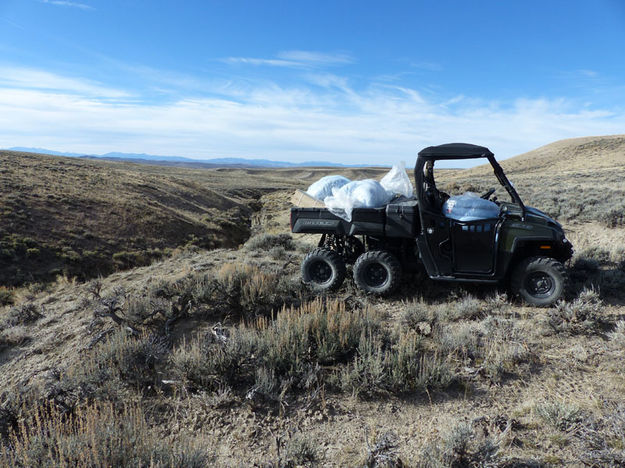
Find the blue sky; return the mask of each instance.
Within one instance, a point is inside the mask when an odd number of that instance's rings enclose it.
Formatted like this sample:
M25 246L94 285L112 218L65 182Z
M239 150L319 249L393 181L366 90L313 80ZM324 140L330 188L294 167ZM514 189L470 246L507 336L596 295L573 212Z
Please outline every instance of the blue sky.
M458 141L487 145L502 159L559 139L580 136L625 133L625 2L620 0L550 1L298 1L23 0L0 0L0 147L27 146L82 153L130 152L197 157L242 157L297 161L315 160L381 164L412 160L423 146Z

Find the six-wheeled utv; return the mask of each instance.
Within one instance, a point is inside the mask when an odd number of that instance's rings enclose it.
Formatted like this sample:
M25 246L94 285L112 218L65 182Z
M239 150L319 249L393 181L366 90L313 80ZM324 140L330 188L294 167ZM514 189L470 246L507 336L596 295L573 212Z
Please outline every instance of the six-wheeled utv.
M538 306L549 306L561 298L566 286L567 274L563 263L572 256L573 250L560 224L537 209L526 207L489 149L475 145L455 143L425 148L419 152L415 168L415 197L396 200L381 208L354 208L350 222L338 217L325 208L291 208L291 229L293 233L322 234L318 246L305 257L301 267L303 280L319 290L337 289L346 277L346 264L353 264L353 275L356 285L365 292L378 295L390 294L400 282L403 271L411 271L422 265L431 279L444 281L504 284L530 304ZM510 196L510 202L493 200L499 207L499 216L462 222L448 217L443 213L443 205L449 196L436 188L433 171L434 163L440 160L460 160L486 158L493 168L496 178ZM480 197L489 200L496 190L492 188Z

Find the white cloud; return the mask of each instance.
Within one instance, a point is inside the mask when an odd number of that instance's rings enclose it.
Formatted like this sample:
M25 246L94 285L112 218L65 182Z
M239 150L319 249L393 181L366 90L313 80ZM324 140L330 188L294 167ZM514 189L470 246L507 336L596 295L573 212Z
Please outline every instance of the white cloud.
M422 62L411 62L410 65L413 68L423 70L425 71L438 72L443 70L443 66L441 64L434 62L420 61Z
M78 79L64 76L36 69L30 68L7 66L0 66L0 87L23 89L33 89L57 91L65 92L73 94L90 95L109 98L120 98L130 96L127 92L110 88L86 79Z
M461 141L489 146L499 157L512 156L558 139L579 136L621 133L625 127L625 116L622 110L593 109L565 99L520 99L510 102L489 102L465 96L438 99L406 87L375 85L363 90L351 88L349 81L333 75L318 75L316 84L285 88L274 84L256 85L234 82L213 90L218 97L187 97L163 103L111 99L124 92L101 87L89 81L65 77L35 70L0 70L0 127L0 147L25 146L83 153L102 153L114 151L206 157L232 156L266 158L291 161L324 160L359 164L387 164L402 160L410 164L420 149L428 145Z
M62 0L40 0L44 3L59 6L76 8L84 10L90 10L95 9L91 6L86 4L68 1Z
M585 69L580 69L578 71L580 75L590 78L594 78L599 76L599 75L596 71Z
M349 64L354 62L353 58L347 54L341 53L330 54L310 51L294 50L290 51L285 51L278 53L276 57L272 58L229 57L222 61L232 64L243 64L259 66L267 66L291 68L321 68L330 66L343 65Z
M349 64L354 62L354 60L350 55L343 53L323 53L310 51L295 50L279 52L278 57L282 59L296 62L322 65L341 64Z
M298 68L303 66L303 64L299 62L295 61L279 59L262 59L258 58L238 57L230 57L223 60L227 63L236 64L246 64L260 66L270 66L283 67Z

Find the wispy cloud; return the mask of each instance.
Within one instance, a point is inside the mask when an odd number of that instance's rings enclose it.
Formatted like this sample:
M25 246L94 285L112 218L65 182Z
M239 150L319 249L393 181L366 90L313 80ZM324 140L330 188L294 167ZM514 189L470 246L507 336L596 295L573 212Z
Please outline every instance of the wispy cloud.
M59 6L76 8L84 10L93 10L95 7L82 3L74 2L62 0L39 0L43 3Z
M236 64L244 64L260 66L288 67L289 68L319 68L331 66L346 65L354 62L354 60L350 55L343 53L325 53L310 51L292 50L278 53L276 57L268 58L234 57L230 57L223 60L227 63Z
M599 75L596 71L587 69L581 69L577 72L581 75L586 77L593 78L598 77Z
M301 63L294 61L278 59L266 59L243 57L230 57L223 60L224 62L234 64L245 64L261 66L293 67L300 67L303 65Z
M110 99L121 98L126 98L132 96L128 92L108 87L86 79L69 77L37 69L21 67L5 66L0 66L0 87L19 89L35 89L45 91L52 91L85 96L91 96Z
M462 141L487 145L501 157L512 156L558 139L595 134L621 133L625 127L625 111L618 108L591 108L569 99L519 99L506 102L485 101L470 96L440 97L407 87L372 84L365 88L355 88L339 76L318 74L316 84L302 84L296 87L284 87L274 83L258 85L235 81L214 90L211 97L190 95L163 103L110 98L124 92L103 87L88 80L59 76L45 71L0 69L0 128L0 147L24 146L90 153L117 151L183 155L193 157L237 156L242 157L260 157L292 161L329 160L350 163L390 163L401 160L411 161L421 147L453 141Z
M345 53L324 53L309 51L293 50L291 51L286 51L280 52L277 56L282 59L303 63L322 65L349 64L354 62L354 58Z
M442 71L444 67L440 64L435 62L421 61L419 62L411 62L410 65L413 68L422 70L427 71L435 72Z

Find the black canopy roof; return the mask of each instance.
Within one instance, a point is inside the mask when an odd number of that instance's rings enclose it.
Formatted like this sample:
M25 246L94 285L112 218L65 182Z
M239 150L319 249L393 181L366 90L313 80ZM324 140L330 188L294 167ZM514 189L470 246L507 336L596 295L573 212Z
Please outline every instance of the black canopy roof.
M435 146L431 146L421 150L418 154L419 158L432 159L467 159L484 157L495 156L488 148L476 145L463 143L451 143Z

